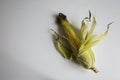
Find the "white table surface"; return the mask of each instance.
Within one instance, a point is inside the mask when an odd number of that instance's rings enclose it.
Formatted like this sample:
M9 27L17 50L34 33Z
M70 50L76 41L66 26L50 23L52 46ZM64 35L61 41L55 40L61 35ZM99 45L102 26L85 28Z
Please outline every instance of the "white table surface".
M0 0L0 80L120 80L120 8L120 1L118 0ZM96 60L96 64L100 72L96 74L93 71L84 69L84 68L68 60L63 58L56 50L54 46L52 36L49 30L49 28L57 29L57 27L55 23L55 19L54 15L59 14L57 13L61 12L67 15L69 20L76 26L79 28L81 24L81 21L86 15L87 17L89 9L96 17L97 22L97 26L95 32L96 33L102 33L106 30L106 26L109 22L113 21L114 23L111 25L109 33L106 38L102 40L99 44L94 47L93 48L95 54Z

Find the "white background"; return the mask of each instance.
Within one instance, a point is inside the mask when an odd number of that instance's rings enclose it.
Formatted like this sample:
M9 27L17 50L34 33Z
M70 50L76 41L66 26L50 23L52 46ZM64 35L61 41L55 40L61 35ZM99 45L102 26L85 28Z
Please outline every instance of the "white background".
M120 35L120 1L118 0L0 0L0 80L120 80ZM56 50L54 46L52 36L49 30L49 28L57 29L57 27L55 23L55 18L54 16L60 12L61 12L67 15L69 20L76 26L79 28L81 24L81 20L85 17L88 16L88 12L90 9L94 16L96 16L97 23L97 27L96 28L95 33L102 33L106 30L106 26L109 22L113 21L114 23L111 25L109 33L106 38L101 41L97 46L93 47L94 52L96 57L96 64L100 71L99 73L95 74L93 71L84 69L84 68L68 60L63 58Z

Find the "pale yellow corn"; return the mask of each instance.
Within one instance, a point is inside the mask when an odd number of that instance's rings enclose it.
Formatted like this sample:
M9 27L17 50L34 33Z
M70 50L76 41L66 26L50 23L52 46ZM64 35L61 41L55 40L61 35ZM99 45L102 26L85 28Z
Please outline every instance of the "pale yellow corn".
M109 26L111 23L108 24L107 29L103 34L95 35L93 35L93 31L94 31L96 24L96 20L94 16L92 19L92 21L91 20L91 13L89 10L89 17L86 17L83 19L81 27L79 31L79 34L77 33L72 24L68 21L66 17L63 13L59 13L57 16L57 21L59 25L60 23L60 27L64 29L65 34L62 36L54 31L57 34L58 38L56 40L56 44L55 42L57 50L66 58L70 59L75 58L78 62L79 63L84 67L88 69L90 69L97 73L98 71L95 64L95 58L94 54L92 50L92 47L97 43L103 38L107 35L109 28ZM92 22L92 23L90 30L88 27L89 27L87 23L86 24L86 20L88 22ZM63 41L64 39L67 44L66 46Z

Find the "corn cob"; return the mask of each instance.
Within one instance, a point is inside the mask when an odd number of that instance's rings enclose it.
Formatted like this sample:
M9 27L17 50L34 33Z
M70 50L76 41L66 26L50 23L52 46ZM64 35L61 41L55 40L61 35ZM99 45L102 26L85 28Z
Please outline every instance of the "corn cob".
M64 57L71 60L72 58L73 60L73 58L77 60L77 62L81 64L81 65L87 69L89 69L93 70L96 74L98 71L95 64L95 58L94 54L92 50L92 47L108 34L109 26L111 24L110 22L107 26L107 30L102 34L97 35L93 35L93 31L94 31L96 25L96 21L95 17L92 17L92 21L91 20L91 13L89 10L89 17L85 17L82 21L82 24L78 34L76 30L75 30L73 25L68 21L66 16L62 13L59 13L57 16L57 21L58 23L65 33L64 35L59 34L52 29L52 31L56 34L57 38L56 37L55 44L57 49L63 56ZM88 26L87 22L92 22L90 30L89 28L88 30ZM64 39L68 45L65 45L63 41Z

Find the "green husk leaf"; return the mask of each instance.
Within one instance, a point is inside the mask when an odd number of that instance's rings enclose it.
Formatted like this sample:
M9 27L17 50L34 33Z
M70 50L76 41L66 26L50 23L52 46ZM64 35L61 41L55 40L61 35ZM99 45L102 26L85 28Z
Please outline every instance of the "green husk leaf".
M93 19L91 27L89 32L88 33L85 43L87 42L87 41L91 36L94 30L96 25L96 20L94 16Z
M96 44L108 34L109 28L109 24L107 28L107 29L103 34L95 35L91 36L91 37L85 45L85 49L87 49L95 45Z
M92 57L94 56L90 49L84 52L78 56L78 60L81 64L82 63L83 66L88 69L92 67L90 66L93 66L95 61L93 60L96 60Z
M55 44L57 49L63 56L64 57L68 59L72 59L72 54L71 53L73 52L62 43L58 40L57 40Z
M80 40L84 41L86 37L88 31L88 27L87 24L86 25L83 19L82 24L80 30Z

